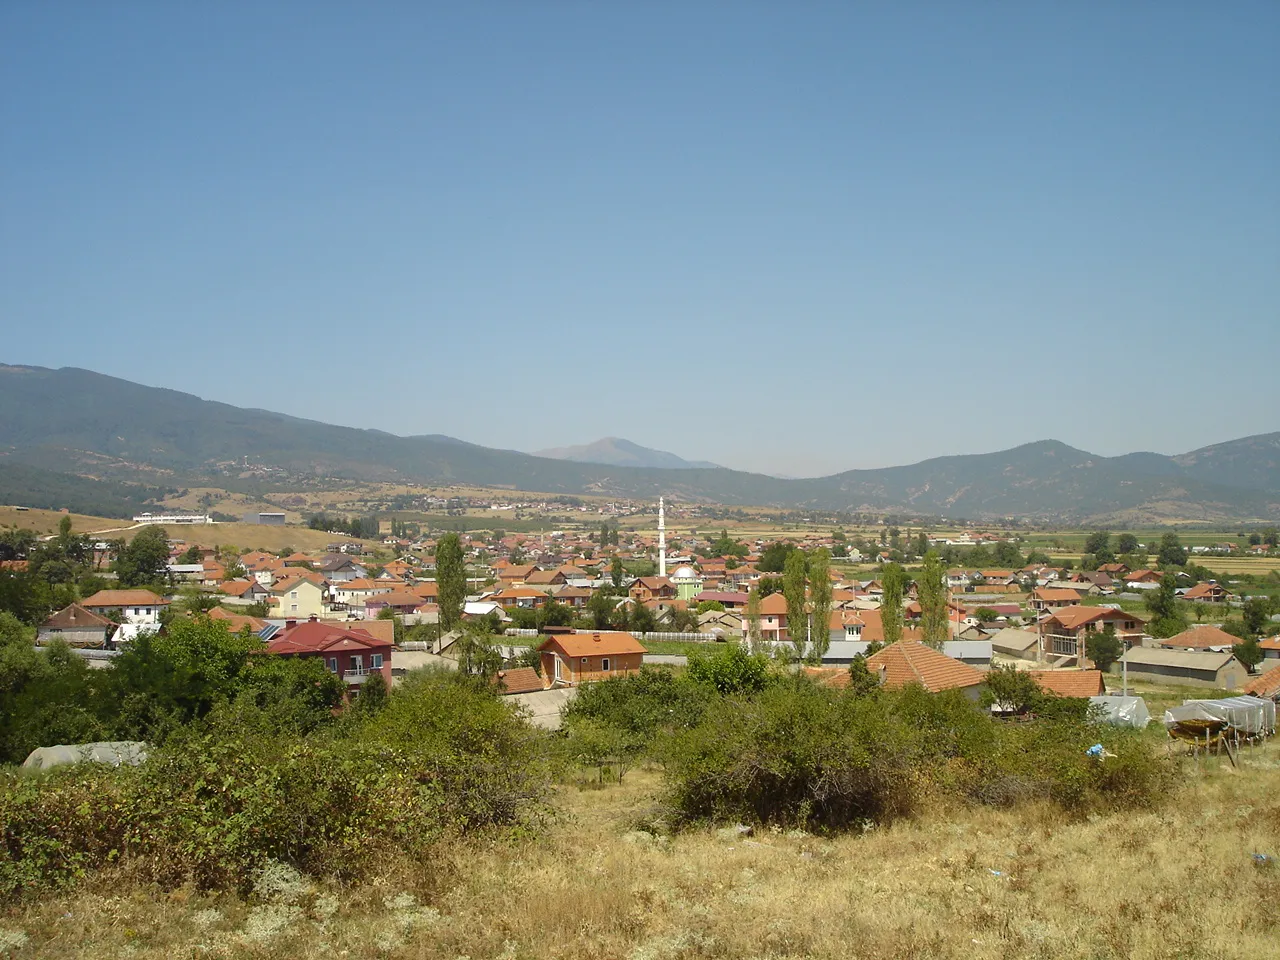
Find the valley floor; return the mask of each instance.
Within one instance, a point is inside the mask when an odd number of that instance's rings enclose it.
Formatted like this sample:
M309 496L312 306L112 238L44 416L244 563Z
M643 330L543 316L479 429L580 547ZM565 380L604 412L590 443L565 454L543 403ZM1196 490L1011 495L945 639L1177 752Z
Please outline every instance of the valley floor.
M835 958L1264 958L1280 952L1280 744L1245 753L1238 771L1215 759L1185 767L1189 783L1175 801L1159 811L1070 822L1050 807L935 810L916 821L831 840L766 831L751 837L699 830L667 840L635 828L655 811L661 774L645 769L602 789L559 788L559 820L523 840L469 844L415 883L402 878L351 890L313 889L284 877L267 900L211 897L184 890L168 895L102 876L72 895L0 911L0 956L109 958L231 957L620 958L667 960L684 957ZM435 893L413 896L426 882Z

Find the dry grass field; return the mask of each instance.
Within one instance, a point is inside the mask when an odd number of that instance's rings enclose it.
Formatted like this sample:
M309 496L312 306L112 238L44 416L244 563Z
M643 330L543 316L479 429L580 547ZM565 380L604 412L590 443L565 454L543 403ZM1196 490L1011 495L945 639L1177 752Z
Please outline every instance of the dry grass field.
M1156 811L1074 820L1055 808L935 808L914 822L831 839L773 832L727 838L705 829L666 839L634 828L651 813L661 785L657 771L641 770L602 790L560 787L558 820L525 839L470 843L449 850L441 862L356 889L315 889L302 881L277 883L273 894L243 899L181 890L167 895L131 884L127 877L101 877L76 893L0 912L0 954L27 957L142 958L199 957L327 958L623 958L653 960L700 957L809 958L1134 958L1275 958L1280 935L1280 868L1252 856L1280 854L1280 747L1272 745L1246 755L1238 771L1214 762L1186 766L1186 785L1176 800Z
M13 527L32 530L39 534L48 534L57 533L59 524L64 514L59 511L32 508L24 510L11 506L0 506L0 529ZM132 524L129 520L107 518L77 514L69 514L72 520L73 531L79 533L90 533L111 528L118 528Z

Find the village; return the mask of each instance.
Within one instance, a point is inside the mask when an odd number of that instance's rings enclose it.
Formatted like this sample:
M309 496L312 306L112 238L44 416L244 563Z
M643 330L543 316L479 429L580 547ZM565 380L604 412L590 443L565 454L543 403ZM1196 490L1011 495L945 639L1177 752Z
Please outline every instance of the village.
M104 666L141 633L160 631L173 614L199 612L237 632L247 630L280 656L318 658L342 683L349 703L373 674L391 686L412 669L436 664L456 669L469 633L485 636L494 681L505 694L521 697L543 725L558 726L560 710L581 683L636 672L643 664L681 667L698 644L739 643L751 651L805 664L814 675L839 686L856 660L882 670L885 684L919 683L932 692L958 687L976 699L991 668L1024 670L1043 689L1063 696L1128 696L1135 682L1167 683L1270 698L1280 697L1280 625L1268 615L1252 662L1239 656L1242 640L1221 627L1243 600L1216 579L1199 580L1182 569L1137 566L1114 560L1083 569L1042 559L998 569L954 566L945 570L945 636L924 636L919 572L907 579L886 632L882 571L902 554L897 531L855 544L841 531L743 543L726 535L678 535L667 541L664 503L658 503L656 530L621 532L606 520L597 528L543 534L465 533L456 536L465 565L465 594L443 630L434 556L439 537L394 535L389 523L378 554L354 539L330 542L322 552L229 551L188 545L181 535L199 515L148 515L134 519L172 531L165 570L170 592L108 587L53 613L38 626L37 643L65 642L95 666ZM825 630L814 621L811 584L801 627L783 587L785 557L790 550L839 559L826 566ZM1152 637L1143 603L1167 577L1182 608L1205 615L1171 636ZM993 533L920 538L916 549L962 555L969 547L993 548L1000 559L1024 559L1013 544ZM1110 650L1092 651L1091 639L1106 636ZM100 543L99 565L107 564L107 543Z

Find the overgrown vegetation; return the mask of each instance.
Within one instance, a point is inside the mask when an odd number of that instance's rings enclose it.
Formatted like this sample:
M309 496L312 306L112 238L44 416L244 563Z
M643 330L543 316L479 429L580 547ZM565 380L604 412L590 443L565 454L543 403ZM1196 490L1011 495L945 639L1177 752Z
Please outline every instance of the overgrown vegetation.
M496 826L512 827L538 816L548 779L543 740L486 686L449 672L420 671L388 698L381 709L360 709L304 734L289 730L293 715L279 703L260 704L247 697L221 701L202 718L175 730L141 767L112 769L89 764L36 776L0 774L0 896L8 897L68 884L96 867L123 863L137 876L170 887L190 882L202 887L247 889L256 871L271 860L290 863L313 877L349 881L386 867L389 859L407 858L428 869L436 843L448 837Z

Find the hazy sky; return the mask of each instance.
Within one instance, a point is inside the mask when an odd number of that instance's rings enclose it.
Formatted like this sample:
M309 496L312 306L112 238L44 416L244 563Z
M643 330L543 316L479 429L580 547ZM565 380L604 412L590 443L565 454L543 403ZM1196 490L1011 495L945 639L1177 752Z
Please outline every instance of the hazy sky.
M998 449L1049 436L1106 455L1144 448L1171 453L1280 426L1280 2L786 2L239 3L11 2L0 5L0 362L80 366L213 399L398 433L442 433L493 446L530 450L614 436L731 466L800 475Z

